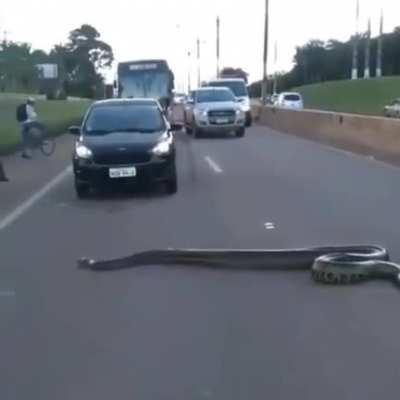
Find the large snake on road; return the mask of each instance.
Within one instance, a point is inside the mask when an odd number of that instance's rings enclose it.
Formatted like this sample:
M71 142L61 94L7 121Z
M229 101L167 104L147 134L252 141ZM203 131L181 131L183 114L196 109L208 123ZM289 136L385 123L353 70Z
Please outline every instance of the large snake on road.
M97 261L90 259L82 259L78 261L78 268L96 271L111 271L150 265L173 265L196 266L216 269L274 271L292 271L307 270L311 272L313 279L317 282L329 284L351 284L373 279L386 279L392 281L400 286L400 266L389 261L389 255L386 249L378 246L334 246L287 250L182 250L174 249L146 251L122 258L104 261Z

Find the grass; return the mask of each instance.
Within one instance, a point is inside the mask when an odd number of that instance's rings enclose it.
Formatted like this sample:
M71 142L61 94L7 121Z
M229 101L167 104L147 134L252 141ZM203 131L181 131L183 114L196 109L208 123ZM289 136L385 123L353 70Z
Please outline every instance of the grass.
M318 109L332 111L374 115L382 115L384 106L389 104L395 99L400 97L400 77L387 77L379 79L335 81L298 87L292 90L297 91L303 95L306 108Z
M41 121L48 127L49 131L52 135L58 135L64 133L66 129L69 125L80 123L85 112L90 103L88 100L54 101L46 101L42 96L33 96L38 99L35 107ZM27 95L4 93L0 93L0 154L5 154L16 150L20 144L20 133L19 126L16 120L16 107L27 98Z

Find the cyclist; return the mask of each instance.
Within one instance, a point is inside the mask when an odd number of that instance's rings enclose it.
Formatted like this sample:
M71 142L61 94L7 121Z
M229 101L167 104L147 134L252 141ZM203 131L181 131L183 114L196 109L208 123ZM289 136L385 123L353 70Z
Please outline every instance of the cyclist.
M22 157L28 159L32 158L32 156L29 152L29 146L30 134L29 132L32 127L38 125L37 120L38 116L34 108L35 104L35 98L29 97L26 102L18 106L16 114L17 120L20 124L21 129L22 147L23 145Z

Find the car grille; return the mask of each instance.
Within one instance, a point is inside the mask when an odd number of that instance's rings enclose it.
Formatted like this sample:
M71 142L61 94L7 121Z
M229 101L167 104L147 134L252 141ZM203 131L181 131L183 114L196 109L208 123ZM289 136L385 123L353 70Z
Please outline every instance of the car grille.
M235 110L212 110L208 112L208 116L214 118L224 118L235 117L236 113L235 114Z
M94 156L94 162L98 164L105 165L118 165L133 164L144 163L149 162L151 158L151 154L144 152L136 153L126 152L128 153L122 152L112 152L114 153L96 154Z

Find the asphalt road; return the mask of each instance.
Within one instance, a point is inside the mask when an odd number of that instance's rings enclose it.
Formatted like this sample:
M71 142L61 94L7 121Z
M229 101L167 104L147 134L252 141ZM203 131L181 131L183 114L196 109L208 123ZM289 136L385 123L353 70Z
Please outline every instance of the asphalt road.
M253 127L244 139L225 138L193 140L182 133L178 134L179 193L169 197L161 192L106 195L83 201L76 200L69 173L12 224L0 231L1 260L0 271L0 399L5 400L56 400L257 399L398 399L400 320L397 315L400 292L388 282L374 282L352 287L325 287L313 283L307 273L268 273L212 271L191 268L154 266L120 272L98 274L77 270L75 261L80 257L111 258L142 250L173 247L190 248L287 248L313 245L375 243L389 247L394 260L400 260L398 213L400 193L400 170L357 156L348 154L259 127Z

